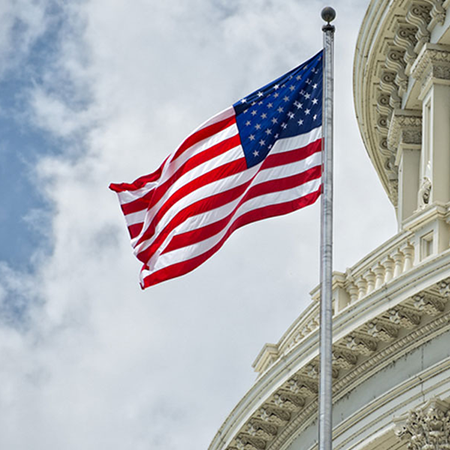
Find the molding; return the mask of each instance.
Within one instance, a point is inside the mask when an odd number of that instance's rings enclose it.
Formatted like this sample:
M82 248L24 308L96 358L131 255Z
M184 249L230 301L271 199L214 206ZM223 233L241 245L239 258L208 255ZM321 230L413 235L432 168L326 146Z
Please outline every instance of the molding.
M393 111L387 138L389 148L392 152L396 152L400 145L401 144L412 144L410 145L421 147L422 141L422 111L397 109Z
M411 75L421 83L421 92L419 96L420 101L424 99L431 86L436 83L450 84L450 46L446 46L438 44L433 44L427 43L422 49L415 62L411 70Z

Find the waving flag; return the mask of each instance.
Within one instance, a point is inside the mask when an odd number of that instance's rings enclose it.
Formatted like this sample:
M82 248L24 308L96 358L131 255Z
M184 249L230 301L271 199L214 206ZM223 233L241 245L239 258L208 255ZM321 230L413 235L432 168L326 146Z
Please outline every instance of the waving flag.
M235 229L252 222L292 212L315 202L321 191L322 95L322 51L308 61L269 84L249 95L207 121L185 139L178 149L167 158L158 170L131 183L111 184L110 188L117 193L127 224L135 254L143 264L141 272L141 287L145 288L192 271L219 250Z

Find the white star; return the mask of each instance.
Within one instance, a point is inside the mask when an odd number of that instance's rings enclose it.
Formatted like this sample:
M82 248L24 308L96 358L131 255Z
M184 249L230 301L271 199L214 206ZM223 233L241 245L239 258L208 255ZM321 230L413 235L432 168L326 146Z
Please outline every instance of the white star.
M247 126L248 126L252 123L249 121L248 121L244 124Z
M278 123L278 121L275 117L273 118L272 119L272 123L274 124Z
M266 119L267 118L267 114L265 113L264 112L261 116L262 119Z
M313 89L316 89L318 85L316 82L313 86Z
M255 127L256 131L257 130L261 129L261 125L260 124L256 124Z
M283 108L281 106L276 110L280 113L284 112L283 111Z
M301 75L297 75L296 79L297 81L301 80L302 76L301 78Z
M317 99L313 99L312 102L315 106L318 102L318 100Z
M266 129L265 133L268 135L272 134L272 130L270 129Z
M276 93L274 94L274 98L276 98L280 95L277 93Z
M262 97L263 95L263 93L259 91L257 94L258 97Z
M287 124L286 123L282 123L282 125L281 125L283 129L286 129L287 128Z
M299 125L301 126L303 123L304 122L303 119L300 119L298 122Z
M308 109L306 109L305 112L306 115L309 115L310 114L310 110Z
M241 101L242 104L245 104L247 101L244 97Z
M256 110L254 110L250 113L254 116L257 114Z
M268 103L267 106L268 108L272 108L273 106L273 104L272 103Z
M290 86L290 88L289 88L291 92L295 90L295 87L294 86Z
M308 99L312 96L308 93L306 93L305 96L306 99Z
M260 145L263 146L265 145L265 141L261 139L259 142Z
M316 113L313 117L313 120L316 120L317 119L317 115Z
M291 112L288 112L288 116L291 120L294 116L295 115Z
M311 84L312 83L311 79L307 79L306 82L306 84Z
M254 135L250 135L249 137L250 141L254 141L255 140L255 136Z
M274 86L275 91L276 90L279 89L279 85L277 84L275 85Z
M289 101L289 97L287 96L286 96L282 99L286 102Z
M253 153L254 157L260 156L259 155L259 151L255 150Z

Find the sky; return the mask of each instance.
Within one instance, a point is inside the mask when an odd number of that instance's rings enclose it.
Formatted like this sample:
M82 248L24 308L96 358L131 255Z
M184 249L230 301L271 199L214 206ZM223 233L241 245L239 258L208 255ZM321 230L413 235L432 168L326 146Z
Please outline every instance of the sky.
M168 1L144 0L1 0L0 11L0 321L0 448L7 450L105 449L193 450L206 449L224 420L257 378L251 365L266 341L274 343L310 302L309 292L319 283L319 203L284 217L259 222L238 230L217 254L192 273L141 292L138 282L139 262L133 257L125 224L115 194L107 188L110 182L127 182L156 169L190 132L205 120L314 55L322 46L320 10L327 4L316 0L211 0ZM336 18L335 135L335 193L334 270L344 271L397 232L394 212L372 166L360 138L353 107L352 78L355 41L369 0L335 0Z

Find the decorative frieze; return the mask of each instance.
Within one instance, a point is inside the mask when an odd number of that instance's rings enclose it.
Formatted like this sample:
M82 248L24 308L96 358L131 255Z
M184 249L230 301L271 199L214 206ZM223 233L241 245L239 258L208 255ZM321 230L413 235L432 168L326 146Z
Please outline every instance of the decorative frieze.
M388 147L392 152L396 152L400 144L416 146L420 148L422 141L422 112L414 110L395 110L391 119L387 140L388 138Z
M369 356L377 350L378 345L376 340L370 339L363 337L352 335L348 335L345 340L347 348L360 354L365 356Z
M437 81L441 80L450 80L450 47L438 44L431 44L427 43L423 48L413 65L411 73L413 77L421 82L423 92L430 84L431 80ZM422 91L421 98L425 95Z
M349 370L355 366L357 362L357 356L354 352L347 351L340 349L334 349L332 355L332 364L337 367L345 370Z
M436 316L443 312L445 308L445 300L436 297L425 293L421 293L413 297L414 306L417 310L425 313L432 316Z
M437 399L432 399L422 407L409 412L406 416L395 420L396 427L395 432L398 438L407 442L407 446L408 450L450 450L450 404Z
M408 329L411 329L419 325L421 321L421 316L418 314L401 307L397 307L388 311L389 319L392 323Z
M379 321L372 321L367 324L367 333L371 336L382 341L386 342L390 342L394 340L398 335L398 327Z

